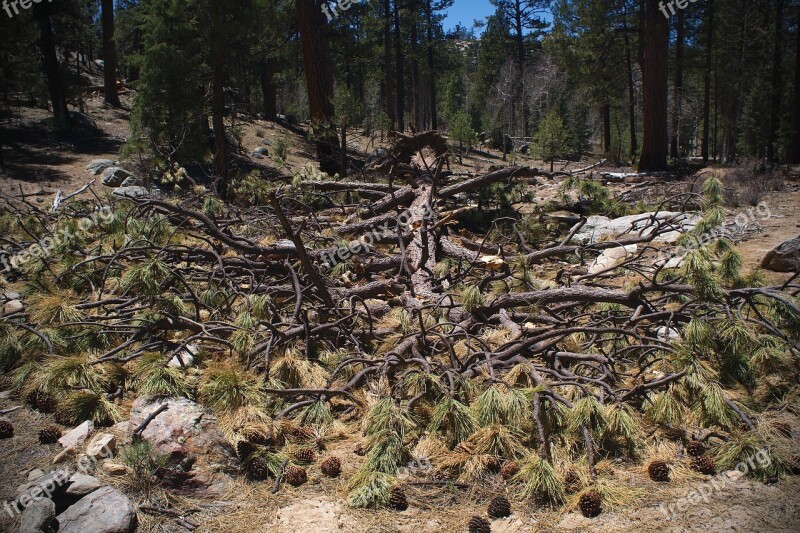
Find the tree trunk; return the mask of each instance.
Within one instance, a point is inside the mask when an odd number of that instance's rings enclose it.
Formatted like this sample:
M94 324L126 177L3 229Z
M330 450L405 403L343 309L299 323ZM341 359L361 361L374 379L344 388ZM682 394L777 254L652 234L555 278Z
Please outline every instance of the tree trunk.
M221 0L211 0L212 34L211 42L212 52L211 62L212 70L212 125L215 142L215 151L213 168L214 174L217 179L217 192L223 198L227 198L227 143L224 120L225 102L224 88L225 76L225 40L224 36L225 14L224 7Z
M680 156L680 132L682 109L683 83L684 57L685 25L685 10L678 10L677 19L676 46L676 57L673 90L672 129L672 134L670 142L671 148L671 157L677 160Z
M629 117L630 139L630 148L631 160L635 159L638 149L638 144L636 130L636 112L635 89L630 45L630 41L628 33L627 18L627 12L623 16L623 31L626 56L626 63L628 79L629 103Z
M418 26L416 14L417 12L417 3L413 1L408 4L410 24L410 38L411 52L410 56L411 76L411 85L412 115L413 125L417 133L423 131L422 118L422 99L418 57Z
M338 134L333 123L334 115L333 95L334 91L333 69L329 41L326 32L325 17L318 2L314 0L295 0L299 26L312 125L321 170L331 175L338 171Z
M102 30L104 73L104 93L105 103L112 106L117 107L121 106L117 90L117 59L116 44L114 38L115 31L114 12L114 4L113 0L102 0Z
M275 61L269 58L261 60L260 67L260 81L262 89L264 114L266 120L273 121L277 120L277 94L274 82L274 76L276 72Z
M604 151L605 155L610 154L612 142L611 137L611 107L609 102L602 105L601 111L603 122L603 141Z
M396 93L396 115L397 129L400 133L405 131L405 102L404 79L403 54L402 45L402 33L400 21L400 9L397 0L395 0L394 7L394 29L395 33L394 37L396 74L395 79L397 89Z
M789 162L794 163L800 163L800 11L799 9L797 24L797 36L795 70L794 95L793 104L793 134L789 154Z
M427 38L428 79L430 119L431 123L431 129L438 130L438 119L436 105L437 96L436 91L433 43L433 21L431 0L427 0L426 6Z
M706 10L706 23L707 27L706 40L706 57L704 77L704 93L703 124L701 154L704 162L708 163L710 154L710 121L711 109L710 105L712 61L713 55L714 21L714 0L709 0Z
M522 14L522 9L521 0L515 0L515 18L514 20L516 35L517 75L515 91L516 96L515 100L519 102L522 110L523 132L524 137L529 137L529 124L528 111L523 96L525 56Z
M770 118L770 122L767 141L767 160L774 163L776 159L776 154L777 134L780 128L780 114L782 102L782 66L783 52L784 0L776 0L775 37L772 71L772 92Z
M659 10L659 0L647 0L647 7L645 15L645 58L644 81L644 133L642 154L639 164L640 171L662 171L667 169L667 154L668 144L667 121L668 110L667 101L668 84L667 74L669 36L669 26L668 21Z
M394 83L391 58L392 38L391 28L392 24L391 0L383 0L384 18L384 44L384 64L385 104L385 109L389 124L389 129L392 130L396 127L395 104L393 95L394 89Z
M50 16L51 12L49 3L34 4L34 16L40 29L40 44L44 69L53 110L54 124L57 129L65 129L69 127L69 118L66 99L66 91L60 66L58 61Z

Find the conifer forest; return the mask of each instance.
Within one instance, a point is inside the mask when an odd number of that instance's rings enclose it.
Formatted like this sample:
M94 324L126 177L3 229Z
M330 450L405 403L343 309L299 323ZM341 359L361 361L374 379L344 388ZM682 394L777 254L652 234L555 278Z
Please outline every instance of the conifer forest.
M800 529L800 0L0 0L0 533L264 532L277 533L778 532Z

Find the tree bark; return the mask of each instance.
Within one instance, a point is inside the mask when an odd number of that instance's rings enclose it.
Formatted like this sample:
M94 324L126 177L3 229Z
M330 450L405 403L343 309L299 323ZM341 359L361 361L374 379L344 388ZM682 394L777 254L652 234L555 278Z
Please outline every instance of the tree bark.
M115 31L114 10L114 4L113 0L102 0L102 30L104 73L104 95L105 103L112 106L117 107L121 106L117 90L117 57L116 44L114 38Z
M392 67L392 56L391 52L392 48L392 21L391 0L383 0L384 18L384 44L384 64L385 104L385 108L389 124L389 129L393 131L396 125L394 93L394 83Z
M260 81L262 89L263 99L264 115L266 120L273 121L277 120L277 92L273 81L276 70L275 61L269 58L261 60L260 67Z
M411 90L412 110L412 119L415 132L419 132L423 131L422 116L423 113L421 84L420 80L418 54L418 29L417 14L418 6L416 1L412 1L408 4L410 25L410 44L411 48L410 61Z
M647 7L645 15L645 58L644 81L644 133L642 154L639 164L639 171L662 171L667 169L668 134L667 129L667 94L668 90L667 75L669 32L668 21L659 10L659 0L647 0Z
M221 0L211 0L212 36L211 42L212 52L212 125L215 142L215 152L213 169L217 182L217 192L223 198L227 197L227 143L224 120L225 102L224 88L225 76L225 39L224 35L225 11Z
M782 68L783 52L784 0L776 0L775 36L772 71L772 92L770 118L770 122L767 141L767 160L774 163L777 159L776 154L777 134L780 128L780 114L782 102Z
M43 66L47 80L50 97L53 110L54 124L57 129L67 129L70 123L66 99L66 90L56 51L51 21L51 10L50 3L43 3L34 5L34 16L40 29L40 45L42 56Z
M299 26L312 126L316 142L317 154L322 171L332 175L338 171L338 136L333 121L335 112L333 102L334 87L333 68L329 41L325 30L326 26L320 3L314 0L295 0Z
M628 79L629 103L629 117L630 139L630 152L632 160L635 158L638 151L638 143L636 131L636 112L635 89L633 71L633 67L630 46L630 39L628 34L627 17L627 11L623 15L623 31L626 56L626 63Z
M798 10L796 55L795 64L795 79L794 88L793 111L793 133L792 140L789 152L789 162L794 163L800 163L800 10Z
M677 19L676 48L676 56L673 89L672 130L672 134L670 142L671 150L671 156L674 160L680 157L680 130L682 110L683 84L684 58L685 26L685 10L678 10Z
M610 103L604 103L601 109L601 111L603 122L603 140L604 152L606 155L610 154L612 142L611 139L611 108Z
M400 9L397 0L394 1L394 29L395 33L394 37L396 74L395 79L397 89L396 94L396 113L397 131L401 132L405 132L405 102L404 79L403 54L402 45L402 32L400 20Z
M426 5L427 39L427 48L428 70L429 72L428 79L430 119L431 122L430 127L434 130L438 129L438 118L436 104L437 96L435 78L434 74L435 70L434 63L433 40L433 31L432 0L427 0Z
M713 49L714 27L714 0L709 0L706 10L706 57L704 77L703 83L704 87L703 128L701 146L701 155L704 162L708 163L710 155L710 129L711 101L710 97L711 93L711 80Z

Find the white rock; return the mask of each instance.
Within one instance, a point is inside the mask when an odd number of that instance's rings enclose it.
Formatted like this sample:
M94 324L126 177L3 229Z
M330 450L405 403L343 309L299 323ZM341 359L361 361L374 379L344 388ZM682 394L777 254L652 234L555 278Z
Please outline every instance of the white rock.
M665 327L667 326L663 326L657 329L657 336L660 340L668 342L681 340L681 335L676 329L670 328Z
M34 469L29 472L27 477L28 481L34 481L45 475L45 472L40 469Z
M673 243L684 233L692 230L700 220L700 215L690 213L668 212L646 213L618 218L613 220L603 216L592 216L588 218L586 223L575 236L573 240L581 244L593 244L599 242L608 237L617 237L622 238L629 237L650 236L657 228L657 224L662 222L662 234L655 238L653 242L660 242ZM669 225L664 224L667 220L671 221Z
M126 533L133 532L136 527L136 517L135 510L129 499L115 488L108 486L94 491L84 497L57 517L59 525L59 533Z
M99 433L94 437L93 437L87 446L86 451L86 455L91 459L96 460L108 458L111 458L116 450L116 439L113 435L106 433Z
M76 473L70 477L69 482L70 484L64 494L75 496L84 496L100 488L102 485L99 480L92 476L79 473Z
M622 263L636 254L638 250L638 245L620 246L605 250L595 261L589 268L588 272L590 275L595 274L609 270Z
M194 344L189 344L179 353L180 357L180 361L177 355L172 358L168 364L168 367L173 368L181 368L181 359L183 362L183 366L187 367L192 367L195 362L195 358L199 352L198 347Z
M61 437L58 441L65 449L76 449L85 442L93 430L94 428L92 422L87 420Z
M13 300L6 303L3 308L3 315L9 315L23 311L25 307L23 303L19 300Z

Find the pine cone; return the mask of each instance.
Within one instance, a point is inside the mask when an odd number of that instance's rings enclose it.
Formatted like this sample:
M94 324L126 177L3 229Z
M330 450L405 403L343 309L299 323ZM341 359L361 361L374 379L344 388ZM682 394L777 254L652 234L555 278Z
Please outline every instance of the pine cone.
M38 390L28 394L27 399L28 403L35 409L42 413L47 414L54 413L56 409L57 404L54 398L45 392Z
M493 519L505 518L511 515L511 506L509 500L506 498L501 496L493 499L489 504L487 512L488 516Z
M405 493L400 487L395 487L391 489L389 504L391 507L398 511L404 511L408 509L408 501Z
M589 492L581 496L578 504L582 514L588 518L593 518L602 513L602 500L599 494L595 492Z
M263 457L255 457L248 462L247 469L249 477L254 480L261 481L268 479L270 473L268 460Z
M48 426L40 431L38 436L40 444L46 445L51 444L55 444L61 438L62 434L61 429L57 426Z
M564 488L567 494L574 494L580 490L582 485L580 477L577 471L571 468L565 476L564 481Z
M315 439L316 433L313 427L309 426L300 426L292 430L291 435L292 438L297 441L309 441Z
M258 431L247 433L246 438L248 442L255 445L266 446L270 445L272 440L270 436Z
M715 462L713 458L709 456L703 456L699 457L694 457L692 464L693 469L705 475L712 475L716 474Z
M300 467L294 466L288 466L284 473L284 480L292 486L297 487L307 482L307 473L305 469Z
M509 461L504 464L501 470L501 475L504 480L509 480L519 472L520 468L518 464L512 461Z
M648 471L649 475L652 480L658 482L670 482L670 469L669 464L663 461L654 461L649 464Z
M316 458L316 453L313 449L309 448L304 448L295 453L294 456L295 461L299 463L309 464L314 462Z
M236 446L236 450L237 456L240 461L244 462L254 453L256 449L255 445L248 441L245 440L237 442Z
M486 460L485 464L485 468L487 472L494 474L499 472L501 466L499 460L493 456L489 456Z
M702 442L698 441L692 441L687 445L686 449L689 456L694 457L700 457L706 453L706 446Z
M489 522L485 519L479 516L473 516L470 520L468 525L469 533L491 533L491 526Z
M331 457L322 462L321 467L323 474L329 477L334 478L339 476L341 472L341 460L337 457Z
M9 422L4 420L0 420L0 439L5 439L14 437L14 429L13 425Z

